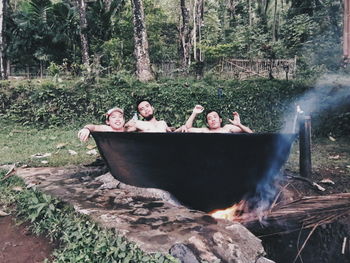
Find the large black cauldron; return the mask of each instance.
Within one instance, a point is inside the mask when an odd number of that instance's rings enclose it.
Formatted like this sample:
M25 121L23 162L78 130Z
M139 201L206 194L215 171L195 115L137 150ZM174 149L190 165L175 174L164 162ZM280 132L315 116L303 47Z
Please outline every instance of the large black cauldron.
M113 176L122 182L133 186L159 188L168 191L187 207L204 211L210 211L214 209L225 208L242 199L246 194L254 193L257 185L265 178L277 173L288 158L291 145L296 138L295 134L260 133L246 134L216 134L194 133L126 133L104 132L93 132L92 134L102 156L105 160Z

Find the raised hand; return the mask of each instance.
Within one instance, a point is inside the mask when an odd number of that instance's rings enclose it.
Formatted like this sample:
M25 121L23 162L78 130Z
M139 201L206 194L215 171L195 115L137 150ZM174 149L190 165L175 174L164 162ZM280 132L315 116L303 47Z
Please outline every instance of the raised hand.
M240 121L240 117L238 113L238 112L233 112L233 120L229 119L230 123L236 126L238 126L242 123Z
M194 115L195 114L199 114L203 112L204 111L204 107L200 105L196 105L193 110Z

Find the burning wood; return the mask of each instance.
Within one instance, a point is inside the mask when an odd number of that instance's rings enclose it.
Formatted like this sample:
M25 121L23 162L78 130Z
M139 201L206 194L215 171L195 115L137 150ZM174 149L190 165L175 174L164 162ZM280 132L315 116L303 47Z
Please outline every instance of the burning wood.
M298 227L308 228L316 226L314 225L319 225L331 223L340 217L350 214L350 193L341 193L337 194L324 196L310 196L299 199L286 204L278 204L267 213L264 215L264 220L265 224L282 225L299 228ZM245 220L241 222L248 227L256 225L261 225L257 217L252 220Z
M308 196L288 203L278 204L268 211L258 212L249 210L247 201L243 201L227 209L212 212L211 215L216 218L221 218L240 222L249 228L261 228L262 223L267 226L285 226L289 228L308 228L313 227L316 225L328 224L345 215L350 215L350 193L342 193L326 196Z

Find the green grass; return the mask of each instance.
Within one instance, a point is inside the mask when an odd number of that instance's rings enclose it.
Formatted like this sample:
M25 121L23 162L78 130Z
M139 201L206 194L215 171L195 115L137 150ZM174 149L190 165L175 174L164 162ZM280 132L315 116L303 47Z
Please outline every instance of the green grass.
M21 165L26 164L30 166L59 166L85 164L91 163L96 159L97 155L88 155L87 153L92 147L96 147L94 140L90 139L87 143L81 143L77 137L78 127L68 126L59 128L39 129L11 123L0 120L1 129L0 130L0 165L17 163L17 165ZM350 176L350 138L342 137L333 141L328 138L313 138L312 145L312 165L314 171L327 170L334 171L341 174ZM297 172L299 171L299 149L298 142L295 142L292 148L291 154L286 166L290 170ZM44 154L50 152L51 156L44 158L35 158L31 156L39 153ZM70 155L69 150L75 151L77 155ZM48 163L41 163L46 160ZM338 156L339 154L339 158L333 158ZM59 148L60 145L64 147Z
M344 137L336 138L334 142L328 138L323 137L319 138L313 138L312 141L311 152L312 168L314 172L327 172L331 174L338 174L348 176L350 181L350 138ZM285 167L295 172L299 172L299 143L297 140L292 147L291 154L287 163Z
M89 148L96 146L93 139L91 139L86 143L80 142L77 136L79 128L75 127L71 127L40 129L11 123L0 120L0 165L17 163L17 165L42 166L58 166L84 164L91 163L96 159L96 155L88 155ZM38 154L44 154L49 152L51 156L44 158L36 158L31 156ZM77 155L70 155L69 150L75 151Z

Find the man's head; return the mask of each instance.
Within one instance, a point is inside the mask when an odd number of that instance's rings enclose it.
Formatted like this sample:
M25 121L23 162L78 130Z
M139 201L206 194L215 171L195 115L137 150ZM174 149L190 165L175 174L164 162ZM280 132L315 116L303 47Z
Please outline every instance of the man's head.
M115 107L111 109L106 113L106 124L110 126L115 130L119 130L123 128L125 123L124 115L124 111L122 109Z
M154 109L148 100L141 100L137 102L137 109L141 116L147 120L151 120L153 118L154 110Z
M217 129L221 127L222 123L222 119L219 113L218 113L215 111L211 110L207 112L206 117L206 121L210 130Z

